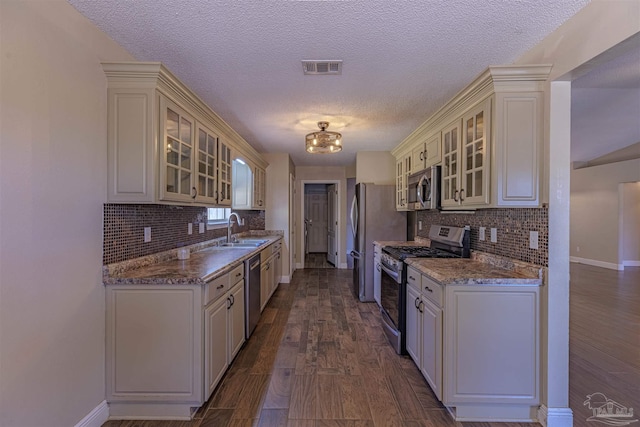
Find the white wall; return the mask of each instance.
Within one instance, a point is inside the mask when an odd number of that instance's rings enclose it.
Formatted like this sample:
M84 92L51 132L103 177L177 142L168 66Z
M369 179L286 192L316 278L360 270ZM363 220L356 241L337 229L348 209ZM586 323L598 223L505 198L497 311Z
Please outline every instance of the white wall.
M358 152L356 155L356 183L372 183L378 185L395 185L395 159L390 152Z
M291 241L289 241L290 237L289 202L289 175L294 172L290 168L290 158L288 154L262 153L262 155L269 164L266 171L267 176L266 183L266 201L265 224L267 230L284 230L282 258L282 269L285 282L289 281Z
M620 194L621 223L620 236L620 243L621 249L620 258L624 266L640 266L640 182L634 183L624 183L619 186Z
M591 65L590 61L640 32L640 3L636 0L593 0L577 14L518 59L515 64L554 64L547 84L545 112L545 157L541 200L549 202L549 252L548 285L543 287L541 303L542 337L542 414L548 427L571 426L573 422L573 413L568 407L569 288L570 218L569 210L570 192L570 170L571 86L559 80L570 81Z
M571 213L570 218L571 256L581 258L576 260L615 269L622 265L622 254L619 250L619 218L621 213L619 203L619 183L640 181L640 159L626 161L574 170L571 173Z
M339 189L339 218L340 222L339 235L338 265L342 268L346 267L347 261L346 262L347 202L346 175L346 171L344 167L310 167L296 167L296 190L295 205L297 206L296 213L298 217L296 222L297 234L299 242L296 246L301 249L297 251L296 258L296 263L302 264L304 230L303 228L304 224L302 204L304 189L302 183L306 181L328 182L333 181L338 181Z
M1 426L73 426L103 402L105 397L104 360L105 349L104 290L101 280L102 254L102 211L106 196L106 80L100 64L101 60L132 60L132 56L109 39L64 0L44 1L0 1L0 92L1 96L0 133L0 420Z

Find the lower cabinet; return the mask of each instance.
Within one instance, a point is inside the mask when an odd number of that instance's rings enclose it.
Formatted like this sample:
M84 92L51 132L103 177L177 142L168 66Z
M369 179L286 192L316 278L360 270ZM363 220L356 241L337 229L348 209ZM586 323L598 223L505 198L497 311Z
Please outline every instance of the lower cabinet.
M539 286L514 284L492 285L451 285L443 286L409 266L408 277L415 278L407 283L406 345L407 351L436 395L451 411L457 421L534 421L540 398L540 321Z
M244 281L241 280L223 296L205 308L205 325L204 329L205 339L205 367L204 371L206 391L204 401L209 398L244 342Z
M260 297L262 311L278 286L281 278L281 240L275 243L262 250L261 254L261 299Z
M231 272L203 285L107 285L106 290L106 395L111 419L190 419L195 411L207 400L244 342L244 267L240 265ZM230 276L239 280L231 284Z
M413 283L409 282L407 287L406 344L407 351L418 367L439 400L442 400L442 336L443 310L438 304L430 299L431 295L423 295L431 290L440 285L433 283L422 284L427 278L420 275L417 271L413 270L411 277L418 277Z

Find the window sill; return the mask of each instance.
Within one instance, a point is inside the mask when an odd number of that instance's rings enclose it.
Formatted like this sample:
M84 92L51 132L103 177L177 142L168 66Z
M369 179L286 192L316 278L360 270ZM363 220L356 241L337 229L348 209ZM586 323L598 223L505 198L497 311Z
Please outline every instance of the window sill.
M209 223L206 224L206 230L208 231L218 229L225 229L229 226L228 225L226 221L225 222L221 222Z

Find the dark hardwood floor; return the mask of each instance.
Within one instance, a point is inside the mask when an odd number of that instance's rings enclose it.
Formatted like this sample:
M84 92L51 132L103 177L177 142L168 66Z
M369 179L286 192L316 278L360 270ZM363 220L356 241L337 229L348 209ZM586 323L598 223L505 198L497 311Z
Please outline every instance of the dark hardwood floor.
M640 419L640 268L636 267L618 271L579 264L571 264L570 303L570 361L569 365L570 385L570 406L574 414L574 426L592 426L597 423L586 419L594 413L584 404L588 395L598 392L602 393L608 398L628 408L634 408L635 419Z
M241 351L210 400L201 408L193 421L109 421L102 427L211 427L244 426L354 427L398 426L517 427L540 425L515 423L455 423L435 397L410 358L396 355L387 342L379 325L379 314L376 304L358 303L351 293L352 271L335 269L305 269L296 271L290 284L281 284L264 311L254 334ZM639 342L640 269L630 269L623 273L572 264L571 302L570 399L576 426L595 424L585 420L591 414L583 404L587 394L600 392L626 406L640 408Z
M327 261L327 253L325 252L323 253L309 253L305 255L305 269L312 268L335 268L335 266Z

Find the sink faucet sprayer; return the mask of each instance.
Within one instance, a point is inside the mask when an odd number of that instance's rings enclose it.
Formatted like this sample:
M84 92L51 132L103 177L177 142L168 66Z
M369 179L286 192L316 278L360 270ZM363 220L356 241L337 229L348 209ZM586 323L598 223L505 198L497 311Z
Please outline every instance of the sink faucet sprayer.
M234 212L229 215L228 221L227 236L227 243L231 243L232 220L231 222L233 216L237 219L235 219L234 223L236 223L240 226L244 226L244 220L239 217L237 213Z

